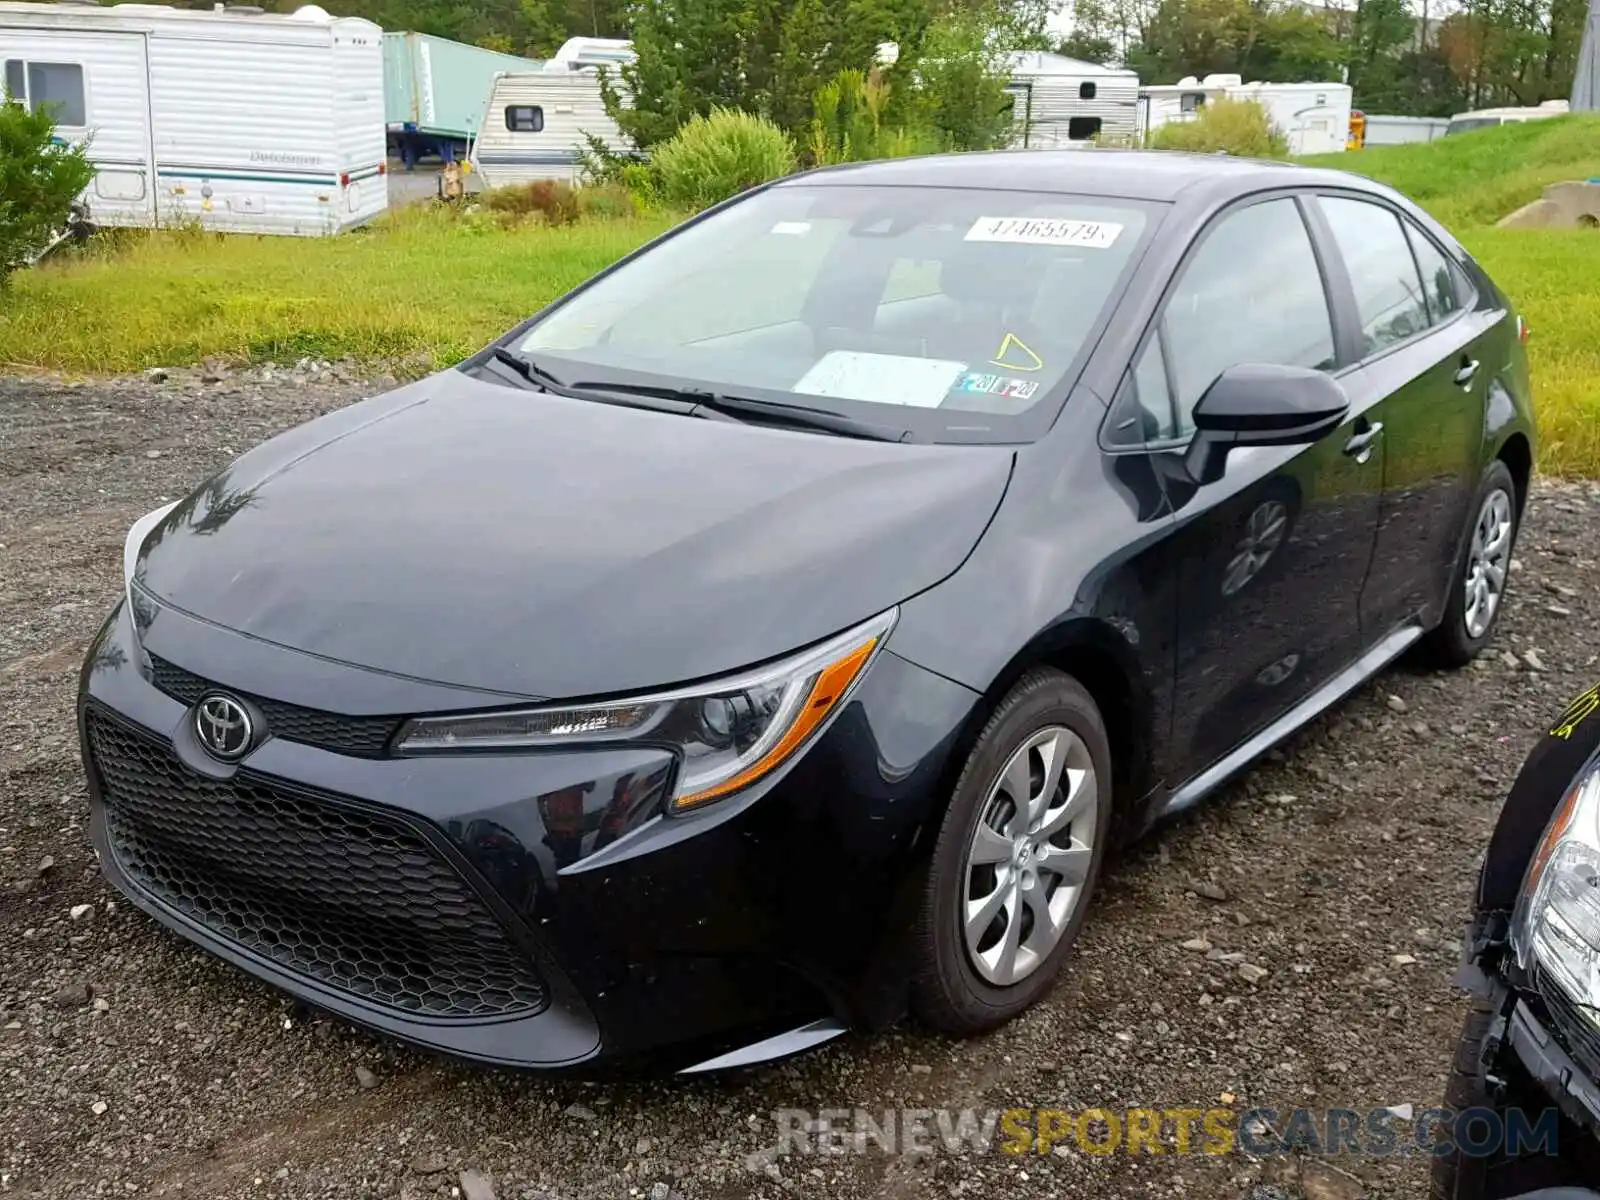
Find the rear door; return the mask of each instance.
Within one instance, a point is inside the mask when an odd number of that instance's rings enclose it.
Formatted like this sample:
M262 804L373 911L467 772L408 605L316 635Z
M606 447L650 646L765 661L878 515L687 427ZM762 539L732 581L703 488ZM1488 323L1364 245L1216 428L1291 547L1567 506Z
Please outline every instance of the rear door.
M1345 386L1370 412L1370 422L1385 446L1379 525L1371 570L1360 597L1364 638L1370 643L1401 624L1435 619L1448 586L1478 482L1486 391L1493 372L1485 350L1498 314L1474 311L1467 278L1417 224L1396 209L1364 196L1323 194L1315 204L1335 248L1345 288L1361 366Z
M1215 763L1353 661L1363 649L1358 606L1376 535L1383 465L1383 443L1359 441L1368 419L1358 403L1342 426L1312 445L1249 447L1231 453L1221 480L1197 487L1170 465L1192 440L1194 403L1224 369L1237 363L1270 363L1340 370L1328 284L1299 199L1283 195L1237 205L1212 221L1183 265L1113 407L1106 435L1112 444L1143 444L1163 476L1175 522L1160 553L1178 588L1171 770L1182 780Z

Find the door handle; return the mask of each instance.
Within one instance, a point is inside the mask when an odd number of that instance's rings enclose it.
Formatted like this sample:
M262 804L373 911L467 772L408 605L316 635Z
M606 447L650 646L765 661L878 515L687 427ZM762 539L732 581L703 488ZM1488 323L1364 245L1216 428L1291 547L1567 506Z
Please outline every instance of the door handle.
M1382 422L1373 422L1370 426L1351 436L1344 446L1344 453L1362 464L1366 463L1370 458L1373 445L1382 433L1384 427Z
M1465 389L1470 386L1479 368L1480 364L1478 360L1465 360L1454 375L1454 382Z

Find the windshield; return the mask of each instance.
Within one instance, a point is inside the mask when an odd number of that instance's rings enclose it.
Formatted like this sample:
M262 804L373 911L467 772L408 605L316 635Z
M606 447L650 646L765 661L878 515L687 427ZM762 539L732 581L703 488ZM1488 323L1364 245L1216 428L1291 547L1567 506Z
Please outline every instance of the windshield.
M923 441L1027 441L1047 428L1061 399L1060 391L1160 207L1132 201L1012 191L793 184L769 189L686 228L577 293L532 326L515 348L568 382L655 382L783 401L909 428Z

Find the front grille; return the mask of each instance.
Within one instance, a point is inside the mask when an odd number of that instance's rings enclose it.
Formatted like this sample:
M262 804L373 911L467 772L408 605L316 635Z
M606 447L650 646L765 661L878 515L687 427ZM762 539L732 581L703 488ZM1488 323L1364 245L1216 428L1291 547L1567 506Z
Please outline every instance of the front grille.
M1594 1014L1585 1014L1548 977L1541 974L1540 982L1541 994L1550 1017L1554 1032L1575 1060L1592 1074L1600 1078L1600 1030L1595 1027Z
M381 757L401 721L391 717L352 717L285 703L240 692L232 692L251 701L261 712L272 735L339 753L361 757ZM192 705L218 686L156 655L150 655L153 682L158 689L177 700Z
M190 772L166 745L92 708L86 715L88 749L102 784L107 834L118 864L141 889L215 933L291 971L380 1005L425 1017L489 1017L537 1010L547 1002L541 980L478 895L422 836L399 821L286 788L275 781L243 770L224 782Z

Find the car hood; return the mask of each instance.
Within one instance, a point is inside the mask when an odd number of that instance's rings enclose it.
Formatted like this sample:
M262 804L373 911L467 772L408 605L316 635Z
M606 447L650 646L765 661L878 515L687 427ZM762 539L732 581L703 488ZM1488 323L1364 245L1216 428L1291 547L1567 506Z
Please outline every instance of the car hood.
M452 370L320 419L257 447L186 499L146 539L134 570L145 592L195 617L297 651L415 678L533 698L596 696L665 686L736 670L822 639L924 590L954 572L977 542L1005 492L1014 457L1010 448L892 444L649 412L500 386Z

